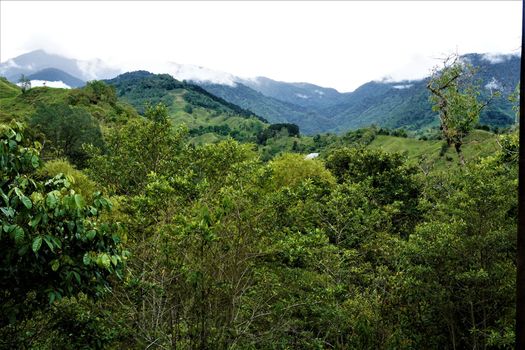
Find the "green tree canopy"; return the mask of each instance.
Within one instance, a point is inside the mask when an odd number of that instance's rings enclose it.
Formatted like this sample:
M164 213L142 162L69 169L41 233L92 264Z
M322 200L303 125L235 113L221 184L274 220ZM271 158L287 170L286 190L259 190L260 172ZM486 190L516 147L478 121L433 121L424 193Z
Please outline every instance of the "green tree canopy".
M37 110L30 122L30 126L43 133L45 139L43 150L43 156L48 158L65 156L72 163L79 167L83 167L88 156L86 152L83 148L83 144L92 144L97 147L103 148L103 142L101 130L98 121L93 117L84 109L80 107L73 107L63 103L49 105L41 104L37 107Z
M111 207L110 202L98 193L93 194L93 200L88 202L71 188L70 180L61 174L51 178L42 179L35 176L35 171L42 165L38 153L40 147L38 143L33 144L23 136L24 125L15 123L10 126L0 125L0 172L1 180L0 195L2 199L0 209L0 293L2 301L0 305L0 328L14 322L29 310L20 305L32 294L38 309L45 308L47 303L82 291L92 296L99 294L108 284L108 277L113 274L120 275L124 264L125 255L121 249L121 238L114 224L104 223L99 220L99 215Z

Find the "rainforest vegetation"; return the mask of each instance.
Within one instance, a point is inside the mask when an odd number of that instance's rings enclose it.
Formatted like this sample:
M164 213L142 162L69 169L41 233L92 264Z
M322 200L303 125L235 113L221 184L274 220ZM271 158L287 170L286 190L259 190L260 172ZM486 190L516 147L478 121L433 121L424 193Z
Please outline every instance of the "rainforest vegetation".
M462 120L461 106L477 108L464 86L444 83L447 74L434 77L444 98L453 99L451 110L443 110L434 95L435 111L447 116L448 135L437 129L414 134L372 126L342 134L302 135L295 124L268 124L266 120L184 82L140 72L105 82L95 81L80 89L21 88L0 79L0 206L0 349L511 349L514 343L516 201L518 136L512 127L498 135L476 124L478 116L470 114ZM310 152L320 153L319 158L305 157Z

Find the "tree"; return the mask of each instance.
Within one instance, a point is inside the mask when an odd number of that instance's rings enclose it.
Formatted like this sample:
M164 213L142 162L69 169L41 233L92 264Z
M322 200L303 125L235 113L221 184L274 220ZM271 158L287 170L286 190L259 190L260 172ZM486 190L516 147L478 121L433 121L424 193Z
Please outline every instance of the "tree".
M86 148L91 157L88 162L89 168L89 175L94 179L116 193L129 195L142 192L147 181L147 175L151 172L163 174L177 167L177 155L183 146L187 131L185 127L174 129L168 119L166 107L161 104L155 107L146 106L145 118L136 118L128 120L126 124L111 129L106 136L105 149L90 146Z
M465 165L464 157L461 148L464 139L477 123L479 119L480 111L489 103L482 103L477 99L480 94L479 88L473 81L475 72L474 68L469 64L461 60L457 54L449 57L445 60L442 68L435 67L427 86L431 93L430 98L433 105L433 111L439 112L441 128L444 137L449 147L453 145L459 158L460 164Z
M424 222L418 225L399 255L398 299L394 304L402 333L412 342L412 348L487 349L513 349L516 263L515 259L516 245L515 240L517 203L515 195L517 174L516 163L509 169L497 153L496 157L486 158L477 164L471 163L462 168L440 174L434 173L426 178L425 205L433 207L426 213Z
M416 168L406 162L404 156L398 153L388 153L384 151L364 148L351 148L343 147L335 150L328 155L326 166L335 176L339 183L358 183L371 190L367 192L371 201L391 212L393 224L392 229L404 236L408 236L419 219L421 214L418 208L420 190L414 178Z
M31 89L31 82L23 73L20 77L19 82L19 86L21 87L22 91L22 93L24 93L30 89Z
M2 252L0 262L0 339L17 343L8 336L18 321L27 318L34 310L44 310L56 300L82 292L90 296L100 295L109 285L109 277L114 274L122 276L125 254L121 248L121 239L114 224L101 222L99 215L111 207L110 202L98 193L93 194L92 200L88 201L71 189L70 180L61 174L51 178L39 178L34 172L42 165L38 153L39 143L33 144L23 136L24 126L19 123L0 127L0 196L2 200L0 206L0 248Z
M42 104L37 107L36 113L31 120L30 125L44 134L46 141L44 144L43 153L46 157L66 156L70 162L81 168L89 157L83 148L83 144L92 144L99 148L103 147L102 135L98 121L93 117L86 110L81 107L72 107L66 104L60 104L46 105Z

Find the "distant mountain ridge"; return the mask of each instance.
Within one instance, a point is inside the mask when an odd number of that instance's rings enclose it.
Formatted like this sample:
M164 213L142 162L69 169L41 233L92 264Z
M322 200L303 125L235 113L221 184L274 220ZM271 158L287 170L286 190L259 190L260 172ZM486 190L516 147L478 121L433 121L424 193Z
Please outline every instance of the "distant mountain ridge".
M75 77L61 70L54 68L46 68L35 73L29 75L26 77L30 80L39 80L55 82L56 81L61 81L68 86L73 88L77 88L85 85L85 81Z
M35 50L0 63L0 76L4 76L10 81L17 82L21 75L31 75L48 68L52 68L63 71L77 79L84 81L106 79L114 77L121 73L120 69L114 68L109 66L99 59L89 60L80 60L69 58L59 55L49 53L43 50Z
M202 86L218 96L251 110L273 122L290 122L298 124L305 133L336 132L338 133L375 124L379 126L393 128L405 128L411 130L418 130L438 125L437 114L432 111L426 86L428 78L409 81L372 81L362 85L352 92L340 93L334 89L329 89L306 83L284 83L265 78L257 78L252 80L239 80L248 88L261 93L264 97L287 103L283 109L278 103L272 103L272 116L267 114L268 100L260 98L255 94L250 94L244 89L220 84L198 83ZM500 90L501 96L494 99L488 107L481 113L480 123L500 127L510 125L514 120L512 106L507 97L512 93L519 81L520 57L516 55L493 55L472 53L461 57L478 69L477 77L480 82L480 86L485 97L490 90Z
M437 115L431 109L426 88L427 79L408 81L372 81L364 84L352 92L342 93L334 89L307 83L293 83L276 81L265 77L241 78L228 73L213 70L199 66L168 63L157 68L154 73L168 73L174 78L182 82L186 81L194 83L213 95L244 110L248 110L272 123L293 123L299 125L303 133L310 134L326 132L342 132L374 124L385 127L418 130L438 125ZM61 76L75 86L81 81L115 78L121 71L109 67L99 60L89 61L81 61L47 53L41 49L17 57L0 64L0 74L16 83L21 73L34 77L56 78ZM496 126L505 126L511 124L514 119L511 103L507 99L519 81L520 57L516 55L472 54L463 55L462 58L478 68L478 75L483 91L487 93L491 90L500 90L501 96L493 101L482 113L480 123Z

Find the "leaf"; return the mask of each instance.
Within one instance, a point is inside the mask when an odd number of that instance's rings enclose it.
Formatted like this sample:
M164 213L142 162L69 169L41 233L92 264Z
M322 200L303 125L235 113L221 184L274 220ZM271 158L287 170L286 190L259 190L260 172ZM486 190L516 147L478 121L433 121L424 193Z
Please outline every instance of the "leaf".
M79 285L80 283L81 285L81 279L79 274L75 271L73 271L72 274L73 274L75 278Z
M28 250L28 246L27 245L23 245L18 251L19 252L17 252L19 256L22 256L26 254Z
M1 207L0 209L5 216L9 218L10 218L14 216L14 212L13 208L9 207Z
M52 270L56 272L60 266L60 262L56 259L51 262L51 266Z
M84 206L84 200L81 195L77 194L74 195L74 200L77 207L78 208L83 208Z
M40 213L36 215L30 222L30 226L33 228L35 228L41 220L42 216L42 214Z
M86 237L90 240L93 240L94 239L96 235L96 231L94 230L90 230L86 233Z
M91 261L91 259L88 253L85 253L83 257L83 261L84 265L89 265Z
M57 204L57 200L58 201L55 193L51 192L50 194L49 192L46 198L46 205L50 208L55 208Z
M55 291L50 291L48 294L49 300L49 304L52 304L55 300L56 296L54 292Z
M107 269L109 268L111 263L110 260L109 256L105 253L102 253L97 259L97 264L101 267L103 267Z
M59 248L60 249L62 248L62 244L59 238L57 237L52 237L52 239L54 246Z
M54 246L51 240L52 237L50 236L45 236L44 239L44 241L48 246L53 253L54 253Z
M39 160L39 159L36 155L32 155L31 159L31 163L34 168L38 168L40 163Z
M19 242L24 238L25 234L24 230L19 226L16 226L14 230L14 236L15 242Z
M9 197L5 194L3 190L0 189L0 194L6 205L9 205Z
M31 209L32 208L32 204L31 200L27 197L26 196L22 196L21 198L20 196L20 199L24 205L27 209Z
M42 237L40 236L38 236L33 240L32 247L33 252L37 253L39 250L42 244Z

